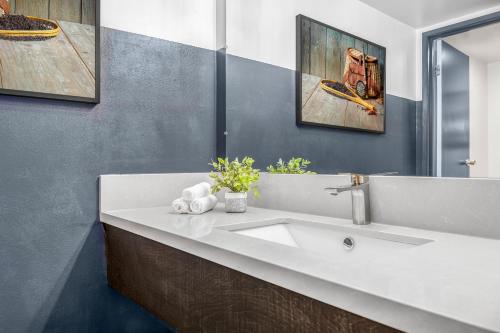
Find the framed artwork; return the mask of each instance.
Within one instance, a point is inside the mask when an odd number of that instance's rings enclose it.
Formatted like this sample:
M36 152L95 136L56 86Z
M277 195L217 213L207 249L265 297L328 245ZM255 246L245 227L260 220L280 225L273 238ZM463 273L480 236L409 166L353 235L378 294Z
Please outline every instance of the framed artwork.
M296 116L298 125L309 125L379 133L385 133L385 84L386 48L302 15L297 15L297 41Z
M45 98L93 103L100 103L100 0L0 0L0 94Z

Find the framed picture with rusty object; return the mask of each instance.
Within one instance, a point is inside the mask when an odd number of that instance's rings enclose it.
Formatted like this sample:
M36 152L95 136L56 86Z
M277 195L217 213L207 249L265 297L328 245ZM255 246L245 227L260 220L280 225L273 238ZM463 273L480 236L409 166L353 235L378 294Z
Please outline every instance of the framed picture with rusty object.
M65 100L92 103L100 103L100 26L99 17L100 5L99 0L0 0L0 94Z
M297 15L297 35L296 66L297 70L296 85L296 117L298 125L309 125L378 133L385 133L385 84L386 48L302 15Z

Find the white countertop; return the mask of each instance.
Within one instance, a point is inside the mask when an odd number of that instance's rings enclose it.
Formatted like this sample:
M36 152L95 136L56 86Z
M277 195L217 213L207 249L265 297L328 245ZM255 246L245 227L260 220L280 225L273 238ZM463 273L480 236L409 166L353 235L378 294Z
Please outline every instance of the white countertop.
M372 224L368 226L354 226L350 220L250 207L246 214L226 214L219 205L214 211L201 215L181 215L173 214L170 207L127 209L101 212L101 221L106 223L267 281L370 319L407 332L500 332L500 241L497 240L380 224ZM283 245L243 236L217 228L225 226L272 219L289 218L345 226L349 228L362 228L434 240L433 242L383 256L371 256L351 258L347 256L331 257Z

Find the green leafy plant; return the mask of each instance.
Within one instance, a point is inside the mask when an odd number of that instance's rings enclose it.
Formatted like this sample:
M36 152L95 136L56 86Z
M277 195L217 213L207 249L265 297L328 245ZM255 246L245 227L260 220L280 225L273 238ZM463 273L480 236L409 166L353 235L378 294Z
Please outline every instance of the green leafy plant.
M259 169L253 169L254 159L245 156L241 162L237 158L231 162L227 157L225 158L218 158L216 162L212 161L209 165L213 167L214 171L211 171L210 176L214 181L214 185L212 187L212 193L216 193L225 188L234 193L245 193L251 190L256 197L260 196L257 186L251 186L256 183L257 183L260 177Z
M275 166L271 165L267 167L267 171L272 174L317 174L314 172L306 170L311 163L309 160L302 158L298 157L298 158L293 157L286 163L280 158Z

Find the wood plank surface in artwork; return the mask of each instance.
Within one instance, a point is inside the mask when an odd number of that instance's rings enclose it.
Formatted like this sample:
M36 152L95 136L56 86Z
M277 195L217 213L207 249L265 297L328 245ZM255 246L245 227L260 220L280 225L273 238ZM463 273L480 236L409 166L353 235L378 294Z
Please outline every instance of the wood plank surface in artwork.
M310 66L310 50L311 44L310 40L311 36L311 32L310 21L308 20L302 20L302 48L301 52L302 56L301 61L302 59L302 72L305 73L309 74L311 69Z
M79 24L60 24L63 31L55 38L42 41L20 41L0 40L0 82L2 88L14 90L93 98L95 97L95 80L93 72L88 69L92 61L90 53L94 53L90 48L90 44L83 42L82 35L88 37L89 31ZM77 48L83 53L82 49L90 54L84 58L78 53ZM75 35L72 43L67 36L71 34ZM64 32L64 26L72 28ZM88 64L83 60L87 57Z
M326 68L325 79L337 81L342 81L341 57L340 48L340 40L341 36L338 32L331 29L327 29L327 35L326 58Z
M87 25L69 22L59 21L59 23L64 33L94 78L95 78L95 27L91 25Z
M82 12L81 23L89 25L96 25L96 0L82 0Z
M49 6L50 0L16 0L16 6L15 13L20 14L39 17L42 18L49 18Z
M345 126L351 128L356 128L380 132L384 131L384 120L385 114L383 113L376 115L371 115L367 112L359 105L355 103L349 102L348 108L346 109ZM376 100L367 100L367 102L375 106L379 110L383 112L383 105L379 104Z
M365 333L400 332L389 327L275 285L142 237L109 225L104 225L107 261L107 275L109 285L141 305L174 327L181 333L281 333L285 332L302 333Z
M361 51L366 54L368 53L368 44L365 42L358 39L355 39L354 42L354 48Z
M312 75L306 74L302 74L302 106L306 105L312 95L320 83L320 79L317 77Z
M81 23L82 13L82 4L81 0L50 0L49 5L50 3L49 10L49 18L53 20L63 20L71 22Z
M302 74L302 100L303 104L302 111L302 121L312 123L368 130L381 132L384 131L384 122L385 112L384 105L375 100L365 100L369 103L375 106L380 114L376 115L370 115L358 104L338 97L328 93L323 90L320 85L321 78L306 74Z
M308 76L307 79L311 82L316 82L316 83L310 97L302 108L302 120L306 122L323 124L337 126L344 126L346 113L345 113L348 103L346 100L338 98L327 93L320 87L320 77ZM310 87L314 85L309 83Z
M348 48L350 48L354 47L354 42L355 42L354 38L347 35L343 34L341 38L340 44L341 64L341 75L343 76L345 68L346 58L346 52Z
M9 0L12 8L12 13L33 16L55 20L60 20L77 23L81 23L95 26L96 22L96 0Z
M314 22L311 22L311 35L310 58L310 74L321 77L325 77L326 63L326 29L325 27Z

